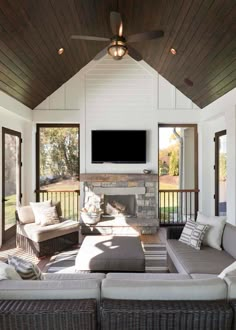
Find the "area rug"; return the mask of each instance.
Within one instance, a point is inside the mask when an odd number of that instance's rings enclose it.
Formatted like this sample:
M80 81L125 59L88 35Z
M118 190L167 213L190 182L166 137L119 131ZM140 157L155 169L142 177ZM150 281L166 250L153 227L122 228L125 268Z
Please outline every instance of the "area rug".
M168 272L167 263L167 255L166 248L165 244L143 244L142 243L145 257L145 272L152 273L163 273ZM67 272L72 273L76 271L74 267L75 263L75 259L78 252L78 248L74 250L66 251L59 254L52 259L47 270L47 273L52 273L61 272L65 273Z

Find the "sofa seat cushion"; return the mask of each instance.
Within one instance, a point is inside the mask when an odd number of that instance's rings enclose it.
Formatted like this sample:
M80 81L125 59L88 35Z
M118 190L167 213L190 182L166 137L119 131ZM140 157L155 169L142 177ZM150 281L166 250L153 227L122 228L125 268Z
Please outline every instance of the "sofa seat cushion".
M34 300L43 299L95 299L100 300L100 280L89 279L87 280L63 280L47 281L45 280L41 281L27 280L29 281L5 280L0 281L0 300L7 300L30 299Z
M132 279L129 280L107 279L102 280L102 287L101 294L102 298L114 299L137 300L217 300L226 299L227 295L227 286L225 282L217 277L212 279L208 279L196 280L192 279L175 281L165 280L151 280L147 281Z
M79 223L72 220L67 220L57 224L45 226L46 227L40 227L42 226L35 224L37 223L31 223L23 225L18 224L17 229L17 233L31 239L32 240L36 242L40 242L48 240L57 237L72 233L73 232L78 231L79 227Z
M188 274L170 273L127 273L129 272L121 273L123 272L119 273L114 272L112 273L108 273L106 276L107 279L111 279L130 280L130 279L147 281L154 280L184 280L192 278Z
M44 280L58 281L59 280L87 280L91 279L100 281L105 278L105 274L103 273L67 273L44 273Z
M220 251L207 246L202 246L202 250L197 250L177 240L167 240L167 251L175 266L179 273L185 273L190 274L195 273L220 274L222 270L228 266L235 261L228 253L224 251Z

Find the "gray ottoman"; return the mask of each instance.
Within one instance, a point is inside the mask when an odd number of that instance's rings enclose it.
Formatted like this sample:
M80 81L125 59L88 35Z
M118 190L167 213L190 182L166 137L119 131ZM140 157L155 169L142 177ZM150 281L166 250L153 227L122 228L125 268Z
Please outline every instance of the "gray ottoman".
M86 236L78 253L76 258L75 265L76 269L80 271L96 271L109 272L113 271L124 272L145 272L145 260L140 238L136 236L114 236L108 235L103 236L99 235L97 236Z

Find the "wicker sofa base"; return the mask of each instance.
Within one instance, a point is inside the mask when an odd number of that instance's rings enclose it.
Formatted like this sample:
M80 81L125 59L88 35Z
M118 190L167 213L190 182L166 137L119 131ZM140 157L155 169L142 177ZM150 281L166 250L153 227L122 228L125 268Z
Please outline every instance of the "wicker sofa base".
M57 252L61 251L74 245L78 244L78 239L79 235L77 230L75 232L61 236L50 239L45 241L39 242L35 242L28 238L24 236L17 233L16 238L16 246L23 249L23 250L32 255L34 255L38 257L48 256L52 255Z
M231 330L233 319L233 311L230 305L224 301L146 301L120 300L104 299L101 308L101 324L103 330L131 330L135 329L144 330L190 330Z
M74 329L87 330L93 330L97 329L97 305L95 299L82 299L80 300L15 300L17 301L11 300L0 301L0 329L3 330L50 330L54 329L61 330L70 330Z

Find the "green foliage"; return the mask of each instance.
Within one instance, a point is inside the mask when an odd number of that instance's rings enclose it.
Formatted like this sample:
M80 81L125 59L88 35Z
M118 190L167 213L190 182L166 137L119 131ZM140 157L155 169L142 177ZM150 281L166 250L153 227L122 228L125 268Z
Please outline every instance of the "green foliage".
M227 157L225 153L221 153L219 157L219 177L220 181L225 181L227 176Z
M78 128L72 127L62 128L64 127L54 127L50 128L42 128L40 132L40 176L57 175L63 177L69 176L73 177L78 175L79 171L78 133Z
M178 143L174 145L173 146L170 157L169 166L169 175L176 176L180 175L179 174L179 145Z

